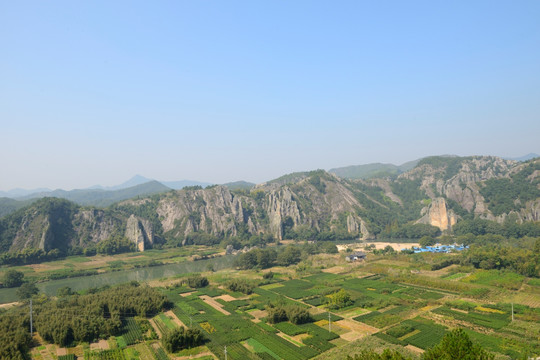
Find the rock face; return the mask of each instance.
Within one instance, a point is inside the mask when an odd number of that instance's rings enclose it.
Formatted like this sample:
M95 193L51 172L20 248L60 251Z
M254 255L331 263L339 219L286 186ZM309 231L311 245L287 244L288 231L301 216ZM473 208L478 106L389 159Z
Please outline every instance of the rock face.
M151 224L148 220L136 218L133 214L128 218L126 226L125 237L136 244L138 251L145 251L145 245L152 245L154 240L153 230Z
M160 200L156 210L161 219L163 231L174 237L180 238L194 232L202 232L217 235L223 234L236 235L238 231L237 227L239 223L249 222L251 215L244 211L254 204L251 199L243 199L234 197L226 187L218 186L210 189L201 190L179 191L171 193ZM251 227L255 232L257 228L251 220Z
M429 224L437 227L442 231L451 230L453 225L457 224L457 217L453 210L448 209L446 202L444 198L435 198L428 207L423 209L424 215L416 222L419 223Z
M74 214L74 229L77 236L73 238L73 245L81 246L83 247L89 243L97 243L101 241L109 239L113 236L123 227L122 220L112 216L103 210L95 209L90 210L81 210Z
M299 225L301 221L300 213L297 202L293 200L293 195L289 187L285 186L278 190L272 190L268 196L266 203L266 208L270 222L270 232L279 239L283 239L283 227L282 225L286 217L292 218L295 226Z
M363 221L356 213L354 207L361 206L350 191L342 184L340 178L330 177L320 180L325 189L323 194L305 179L300 180L294 188L288 185L277 186L273 184L258 186L251 196L234 194L226 187L218 186L209 189L171 192L160 200L157 209L165 233L176 238L182 238L194 232L202 232L218 236L223 234L236 236L242 228L252 234L270 234L279 239L283 239L283 227L285 222L291 220L294 228L304 225L320 230L323 226L323 222L330 222L339 218L339 214L347 213L345 225L349 232L358 232L362 226ZM369 234L364 224L364 234Z
M321 233L336 233L365 238L372 237L399 219L400 224L417 222L433 225L444 231L451 230L461 216L470 216L502 222L509 219L519 222L540 221L540 158L524 163L486 156L462 158L435 157L420 161L415 168L398 176L364 180L345 180L321 170L306 173L290 174L248 190L232 191L224 186L215 186L204 189L185 189L140 199L127 200L105 209L82 208L65 200L46 198L0 219L0 252L22 250L30 247L46 250L58 249L65 251L73 247L86 247L114 237L123 236L136 244L141 252L160 238L184 244L188 235L212 235L217 238L240 235L245 238L254 235L269 234L278 239L286 238L288 230L292 234L315 230ZM495 181L511 184L521 178L519 190L526 187L530 192L509 202L511 211L494 211L498 195L491 198L486 190Z

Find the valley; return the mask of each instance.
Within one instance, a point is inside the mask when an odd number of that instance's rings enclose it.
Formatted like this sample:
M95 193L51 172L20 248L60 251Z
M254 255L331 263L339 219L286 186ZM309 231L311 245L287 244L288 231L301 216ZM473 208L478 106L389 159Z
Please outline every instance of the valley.
M337 359L385 349L399 352L403 358L420 359L457 330L498 359L515 359L540 355L540 224L538 220L540 201L540 159L517 162L493 157L429 157L385 175L370 167L374 177L342 178L322 170L291 174L254 186L195 186L127 199L104 207L85 206L58 198L44 198L0 218L0 303L0 326L7 341L0 348L3 358L44 360L125 359ZM459 245L444 252L418 251L411 248L436 245ZM29 301L31 297L36 322L30 337Z
M398 350L413 359L418 359L424 350L436 344L454 327L462 327L470 338L495 354L497 359L518 358L524 354L536 354L540 349L540 284L537 279L514 276L509 272L479 270L461 265L451 265L439 270L431 270L433 264L458 255L454 254L401 254L397 252L379 254L368 251L367 261L345 262L346 251L331 255L310 255L296 265L247 270L230 268L217 271L195 271L209 281L208 285L188 284L195 272L183 272L171 277L149 281L150 285L166 296L172 305L171 310L141 317L120 316L125 327L115 336L94 344L49 345L36 335L31 353L33 359L185 359L223 359L226 346L228 359L343 359L361 349L389 348ZM182 326L199 330L206 340L202 346L168 353L159 339L166 333ZM276 311L280 308L307 314L306 318L280 317ZM507 275L519 283L518 287L509 287L499 280ZM346 300L331 300L338 291L344 291ZM232 291L234 283L248 285ZM357 244L351 244L351 249L364 250ZM78 316L67 312L68 319Z

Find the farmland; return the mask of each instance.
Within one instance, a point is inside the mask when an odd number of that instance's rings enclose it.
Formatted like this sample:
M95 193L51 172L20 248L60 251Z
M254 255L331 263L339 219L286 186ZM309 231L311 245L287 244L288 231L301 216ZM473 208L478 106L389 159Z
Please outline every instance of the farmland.
M192 274L186 273L151 282L170 301L172 308L166 312L150 313L144 317L122 316L120 334L98 343L78 343L66 348L48 344L38 337L31 353L33 359L156 359L161 360L175 358L223 359L227 350L227 359L286 359L301 360L314 358L341 359L358 350L360 345L399 349L416 359L423 350L438 344L444 335L457 327L464 328L471 339L502 359L540 353L540 309L536 306L540 296L538 281L515 274L466 268L416 272L422 264L404 255L372 256L364 263L344 264L343 254L310 257L310 262L293 266L272 268L273 276L265 278L262 270L233 270L207 271L199 274L209 279L209 286L191 289L185 280ZM203 345L169 354L161 344L160 337L182 326L200 331L205 340ZM306 310L310 315L309 319L297 323L287 318L271 321L268 315L272 307ZM346 293L348 299L339 306L330 307L330 299L341 289ZM250 284L252 290L246 293L228 288L232 280ZM521 284L519 290L509 284L517 281Z

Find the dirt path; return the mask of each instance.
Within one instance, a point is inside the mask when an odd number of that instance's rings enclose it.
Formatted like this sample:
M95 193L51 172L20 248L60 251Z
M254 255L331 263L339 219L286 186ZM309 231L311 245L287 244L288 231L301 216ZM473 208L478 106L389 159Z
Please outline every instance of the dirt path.
M302 341L302 337L300 337L298 336L303 335L306 337L310 335L306 334L301 334L294 337L290 336L281 332L277 332L276 335L286 340L297 347L301 347L303 343ZM299 337L297 341L295 337ZM299 342L297 343L293 342L295 341Z
M230 315L230 313L226 310L221 307L222 305L208 295L201 295L199 298L209 305L213 307L215 309L219 311L225 315Z
M200 354L186 356L174 357L175 360L180 360L195 359L200 358L206 356L211 356L215 359L218 359L212 352L208 351L207 352L199 353Z
M10 303L0 304L0 309L5 308L3 309L8 309L8 308L16 306L20 304L19 302L14 302Z
M174 312L169 310L170 311L165 312L165 315L169 317L173 322L174 323L179 326L182 327L188 328L176 315Z
M149 322L160 339L162 338L162 334L160 330L153 319L149 319Z

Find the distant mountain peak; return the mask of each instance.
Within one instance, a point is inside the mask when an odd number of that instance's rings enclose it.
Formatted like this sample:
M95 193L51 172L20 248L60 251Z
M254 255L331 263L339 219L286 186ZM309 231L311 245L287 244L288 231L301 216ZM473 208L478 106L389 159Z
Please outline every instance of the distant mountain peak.
M143 184L154 180L155 179L150 179L138 174L137 174L125 182L116 186L108 187L105 189L113 190L122 189L131 187Z
M503 159L509 160L513 160L522 162L530 160L534 158L540 157L540 155L535 153L531 153L518 157L503 157Z

